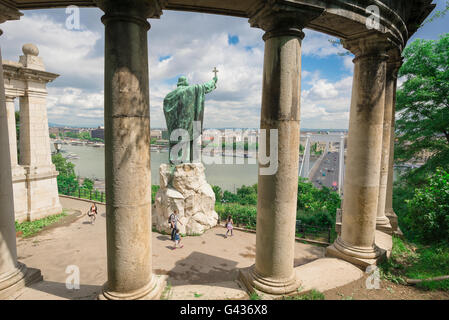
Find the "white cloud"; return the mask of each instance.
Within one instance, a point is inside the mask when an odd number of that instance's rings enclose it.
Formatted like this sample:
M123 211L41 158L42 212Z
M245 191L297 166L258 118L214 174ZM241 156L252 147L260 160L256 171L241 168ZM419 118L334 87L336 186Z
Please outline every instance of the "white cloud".
M187 75L190 83L200 83L213 79L212 67L219 68L217 89L206 96L205 127L259 127L264 47L262 30L250 27L246 19L200 14L173 12L164 12L160 20L149 20L152 26L149 32L149 56L151 123L152 127L166 126L162 106L165 95L176 87L175 80L179 74ZM17 60L22 44L31 42L38 46L48 71L62 75L49 86L48 114L50 122L86 125L98 125L103 123L103 57L104 27L101 22L89 21L89 30L85 27L80 31L66 30L64 22L58 22L49 14L43 14L36 11L26 11L21 20L9 22L3 25L4 34L1 40L5 58ZM330 81L326 70L303 70L303 83L310 87L302 92L302 127L347 127L347 114L352 78L344 78L336 82ZM329 42L330 37L307 29L302 46L302 56L317 58L333 57L351 71L352 63L349 58L336 56L345 49ZM238 43L232 45L228 43L228 35L238 36Z
M86 81L90 84L94 84L98 87L102 85L103 73L103 56L93 56L95 44L103 38L100 33L89 30L73 31L66 29L64 24L56 22L49 16L45 14L40 14L32 13L26 14L18 21L10 21L3 26L4 34L3 42L7 43L4 56L12 60L18 60L22 45L26 43L33 43L37 45L39 50L39 56L43 58L47 70L62 75L56 81L65 81L69 77L73 82L82 83Z
M301 108L301 112L302 126L309 128L308 124L314 124L310 127L325 128L347 128L349 120L349 111L351 95L352 81L352 77L346 77L332 84L325 79L318 79L314 80L311 89L302 91Z

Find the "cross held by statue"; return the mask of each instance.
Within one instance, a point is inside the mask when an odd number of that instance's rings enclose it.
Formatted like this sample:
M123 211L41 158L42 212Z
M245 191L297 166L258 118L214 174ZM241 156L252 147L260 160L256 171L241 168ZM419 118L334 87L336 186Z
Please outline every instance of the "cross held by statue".
M217 76L218 71L219 72L215 66L213 71L215 75L216 78Z

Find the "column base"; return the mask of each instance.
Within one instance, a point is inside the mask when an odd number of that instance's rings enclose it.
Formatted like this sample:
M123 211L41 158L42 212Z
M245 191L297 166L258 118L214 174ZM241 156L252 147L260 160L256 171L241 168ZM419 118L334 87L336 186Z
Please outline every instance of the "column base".
M375 245L371 248L354 247L349 245L342 241L339 236L336 241L331 245L326 248L325 256L337 258L343 260L360 267L365 268L370 265L376 265L386 259L386 251L380 248Z
M39 269L27 268L26 265L19 262L17 268L11 273L5 276L0 279L0 300L4 300L10 298L14 294L25 287L37 282L44 280Z
M396 214L393 209L387 209L385 213L385 214L389 220L390 223L392 227L393 232L397 231L399 230L398 225L398 218Z
M27 221L33 221L41 219L50 216L62 213L63 209L61 205L59 203L57 206L40 209L29 211L27 214Z
M264 296L264 298L275 298L284 295L295 293L300 285L300 281L296 277L296 273L293 269L293 274L291 278L287 279L281 279L265 278L257 274L255 270L255 265L247 268L243 268L239 270L239 280L243 283L249 293L255 292Z
M389 219L388 217L384 215L385 216L376 219L376 229L383 232L387 233L391 235L393 233L393 229Z
M103 288L103 292L98 296L97 300L155 300L159 299L162 293L166 286L167 276L163 275L153 275L151 281L144 287L134 291L128 292L119 292L109 291L107 287L107 282Z

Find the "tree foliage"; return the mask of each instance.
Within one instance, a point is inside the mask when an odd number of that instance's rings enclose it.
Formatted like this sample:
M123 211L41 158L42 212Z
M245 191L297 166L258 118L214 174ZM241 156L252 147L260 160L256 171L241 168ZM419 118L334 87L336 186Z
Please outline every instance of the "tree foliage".
M442 10L435 11L434 14L424 21L422 25L420 27L424 26L424 25L432 22L437 19L444 17L449 11L449 0L446 0L445 8Z
M62 155L58 153L59 154L52 155L52 161L55 165L56 169L59 173L57 180L58 188L59 192L62 192L68 188L73 189L78 188L79 184L74 170L75 166L74 164L66 160Z
M93 190L94 182L94 181L88 178L84 178L83 183L81 187L86 189L90 191L91 190Z
M300 179L298 183L297 208L297 219L302 221L302 223L312 225L326 227L333 227L335 223L336 211L340 206L341 200L340 196L335 192L328 188L324 187L321 189L314 187L313 184L304 179ZM250 186L244 185L237 189L237 193L233 193L226 190L222 193L222 198L224 205L217 204L217 213L219 209L224 218L228 214L237 217L239 222L244 224L250 221L255 223L257 210L257 184ZM214 186L213 189L216 194L221 194L221 188Z
M406 218L417 239L427 243L434 242L442 242L449 243L449 172L442 169L437 169L435 174L430 177L426 185L415 190L414 197L408 203L408 214Z
M341 201L339 194L326 187L322 187L321 189L316 188L313 184L304 179L300 179L298 183L297 208L298 212L297 219L306 224L321 226L334 227L336 215L336 210L340 207Z
M213 185L212 188L215 195L215 201L217 202L221 202L223 194L223 192L221 188L219 186Z
M398 162L405 162L418 158L420 152L427 150L434 154L425 165L418 170L411 171L415 179L422 180L439 166L447 167L449 162L449 33L442 36L437 40L427 40L417 39L404 50L404 63L399 72L399 77L405 77L405 81L402 86L397 92L397 100L396 109L398 113L396 124L396 130L395 157Z

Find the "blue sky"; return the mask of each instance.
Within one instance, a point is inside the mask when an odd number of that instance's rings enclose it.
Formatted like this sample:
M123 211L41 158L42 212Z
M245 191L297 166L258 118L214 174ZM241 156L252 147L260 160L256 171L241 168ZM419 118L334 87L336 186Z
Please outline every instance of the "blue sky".
M206 96L205 127L259 127L264 43L262 39L263 31L250 27L246 19L204 14L165 11L160 19L150 19L151 28L148 34L149 51L151 127L166 127L161 106L164 96L175 88L178 76L186 75L191 83L201 83L213 78L212 68L218 67L218 89ZM68 14L62 9L24 11L24 16L18 21L8 21L2 25L3 35L0 40L4 59L18 61L22 45L30 42L37 45L48 71L60 74L59 78L49 85L48 114L50 122L69 125L94 126L103 125L103 105L104 27L100 20L103 12L95 8L81 8L80 13L81 30L69 30L65 25ZM302 45L302 73L301 128L318 128L347 129L348 123L353 68L352 57L339 55L345 49L334 45L328 40L336 40L327 35L305 29L306 36ZM449 15L423 26L412 38L437 39L441 33L449 32ZM437 10L444 8L445 0L437 0Z

